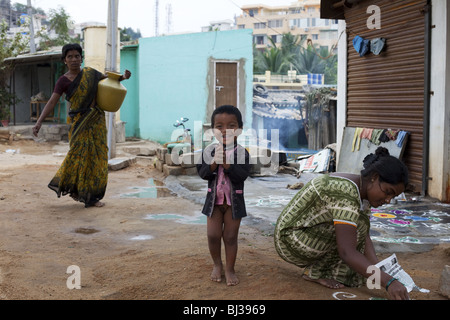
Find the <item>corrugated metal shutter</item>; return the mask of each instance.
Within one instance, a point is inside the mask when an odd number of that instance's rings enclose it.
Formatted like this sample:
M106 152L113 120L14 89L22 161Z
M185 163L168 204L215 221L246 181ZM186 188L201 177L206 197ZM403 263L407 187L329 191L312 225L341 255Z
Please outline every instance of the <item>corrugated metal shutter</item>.
M406 0L400 1L380 0L362 2L345 11L348 36L348 62L347 127L361 127L382 129L386 128L406 130L411 133L403 158L410 171L410 181L415 191L419 192L422 188L424 127L423 123L424 111L425 57L424 45L425 41L425 17L423 11L427 0ZM379 37L386 38L385 50L379 55L369 53L361 58L353 46L353 38L357 35L369 40ZM367 25L367 20L371 15L366 13L368 6L373 4L381 8L381 29L368 30Z

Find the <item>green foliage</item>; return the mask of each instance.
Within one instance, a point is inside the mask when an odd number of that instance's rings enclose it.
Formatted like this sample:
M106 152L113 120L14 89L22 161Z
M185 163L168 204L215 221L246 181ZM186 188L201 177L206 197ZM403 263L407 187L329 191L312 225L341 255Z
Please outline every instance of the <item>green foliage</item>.
M254 45L254 74L263 74L267 69L275 74L286 74L288 70L292 69L296 70L298 74L316 73L325 74L325 84L337 84L337 56L331 53L325 48L318 49L309 44L305 48L304 40L297 35L293 35L289 33L282 35L281 45L277 47L270 37L271 46L261 51L257 50Z
M256 64L255 62L255 67L257 71L262 72L269 70L273 73L278 74L282 73L289 68L290 62L289 63L290 55L284 54L280 49L276 47L272 40L271 41L273 46L266 49L262 52L260 51L256 51L257 56L255 58Z
M126 27L120 30L120 41L131 41L136 40L142 37L140 30L134 31L132 28Z
M62 46L68 43L80 43L80 40L78 36L72 37L70 33L70 26L74 24L70 16L62 6L57 9L50 9L49 11L48 30L53 30L57 35L56 39L51 39L48 34L46 26L37 32L37 36L43 38L40 44L41 50L47 49L53 46Z

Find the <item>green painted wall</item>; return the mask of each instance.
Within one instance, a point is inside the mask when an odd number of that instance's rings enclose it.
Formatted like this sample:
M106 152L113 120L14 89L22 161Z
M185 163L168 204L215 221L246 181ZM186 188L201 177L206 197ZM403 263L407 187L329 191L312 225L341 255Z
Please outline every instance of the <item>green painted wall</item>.
M253 66L252 33L251 29L238 30L187 34L147 38L140 39L138 48L124 48L121 53L121 71L128 69L133 73L134 80L123 81L128 90L127 96L121 109L121 119L126 122L126 134L163 143L171 141L174 130L173 123L182 117L186 117L191 120L186 124L196 136L202 130L194 130L194 123L209 123L206 117L211 84L211 59L240 61L241 68L245 74L243 84L244 91L242 99L245 105L240 108L244 111L245 127L251 128L253 87L252 82Z
M140 137L139 128L139 116L140 112L139 107L139 88L140 70L138 67L139 63L138 58L139 47L136 45L132 46L127 46L121 49L121 73L123 74L126 68L132 73L131 78L121 82L127 89L127 94L120 110L120 120L126 122L125 127L125 131L126 137Z

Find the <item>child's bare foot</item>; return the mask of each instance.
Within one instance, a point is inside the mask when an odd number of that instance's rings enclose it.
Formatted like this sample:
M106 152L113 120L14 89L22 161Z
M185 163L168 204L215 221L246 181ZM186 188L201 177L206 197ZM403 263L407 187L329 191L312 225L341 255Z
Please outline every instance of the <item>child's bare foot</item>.
M312 279L306 275L301 276L306 280L318 283L326 287L333 289L340 289L346 287L343 284L333 279Z
M222 265L214 265L213 270L210 277L212 279L210 280L216 282L220 282L222 281L221 276L222 278Z
M235 285L239 284L239 280L236 275L234 271L226 271L225 274L226 279L228 287L229 286L237 286Z

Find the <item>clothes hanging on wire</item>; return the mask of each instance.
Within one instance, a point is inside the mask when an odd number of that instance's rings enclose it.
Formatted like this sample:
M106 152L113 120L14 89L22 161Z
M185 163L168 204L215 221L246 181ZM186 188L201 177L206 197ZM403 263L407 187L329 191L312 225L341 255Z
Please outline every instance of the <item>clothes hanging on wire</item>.
M387 137L391 140L396 140L397 138L398 133L400 130L387 129L385 133Z
M406 131L400 131L398 134L397 138L395 142L397 145L397 146L401 148L405 139L406 135L407 137L408 132Z
M373 129L368 128L364 128L361 133L360 137L362 138L360 139L368 139L370 140L372 136L373 130Z
M355 132L352 144L352 152L356 151L355 150L359 151L360 147L361 139L361 134L364 128L359 128L359 127L355 129Z
M381 144L380 137L384 130L385 129L373 129L372 135L370 141L376 145L380 145Z
M356 51L359 53L360 57L364 56L370 49L370 40L366 40L359 36L355 36L353 40L353 45Z
M373 54L378 55L379 55L384 48L386 39L382 38L376 38L371 40L370 41L370 50Z
M383 129L383 131L380 136L379 140L381 141L379 142L385 143L390 141L390 138L387 136L386 131L387 133L387 129Z

